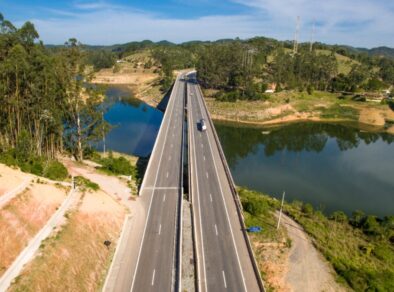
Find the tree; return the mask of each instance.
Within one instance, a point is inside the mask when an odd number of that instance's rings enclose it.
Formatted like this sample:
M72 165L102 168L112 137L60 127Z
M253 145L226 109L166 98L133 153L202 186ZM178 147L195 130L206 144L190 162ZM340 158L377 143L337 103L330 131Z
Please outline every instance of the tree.
M102 111L100 111L101 98L99 92L92 87L85 87L84 84L89 81L85 73L85 68L83 60L83 53L77 40L71 38L66 44L66 48L63 53L64 59L67 65L67 71L66 69L68 84L65 86L68 88L67 95L67 109L65 118L66 122L66 129L68 146L78 161L83 161L83 148L91 141L97 140L102 134L102 128L108 128L102 125L106 123L102 118Z

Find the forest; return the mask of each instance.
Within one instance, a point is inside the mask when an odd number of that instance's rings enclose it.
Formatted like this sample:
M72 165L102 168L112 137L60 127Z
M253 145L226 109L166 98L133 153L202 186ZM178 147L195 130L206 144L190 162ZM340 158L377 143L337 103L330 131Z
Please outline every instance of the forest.
M178 44L165 41L158 42L146 41L109 46L93 46L83 45L75 39L70 39L63 45L46 45L39 39L39 35L32 23L28 22L18 28L0 14L0 101L2 105L0 111L0 159L23 165L26 169L33 168L37 160L54 159L58 153L68 152L78 160L82 160L90 143L99 139L110 129L103 119L102 93L91 86L87 86L94 72L103 68L112 68L117 60L142 50L148 50L161 74L163 92L172 85L174 69L196 68L199 80L203 87L216 90L215 97L220 100L257 100L266 98L265 90L273 83L277 85L276 90L291 90L311 92L315 90L337 92L377 92L391 87L394 83L394 59L390 54L390 49L378 49L369 51L342 46L333 46L320 43L311 44L303 43L295 51L292 42L260 37L245 40L235 39L228 39L211 42L195 41ZM345 64L348 68L340 68Z
M1 105L0 112L0 160L5 163L19 165L23 170L43 175L48 161L55 161L57 154L67 151L78 160L83 160L84 150L89 143L102 136L109 126L102 119L101 93L85 85L91 77L85 73L86 55L79 42L75 39L68 40L65 45L55 50L46 47L39 39L39 35L32 23L27 22L18 29L12 23L0 15L0 101Z

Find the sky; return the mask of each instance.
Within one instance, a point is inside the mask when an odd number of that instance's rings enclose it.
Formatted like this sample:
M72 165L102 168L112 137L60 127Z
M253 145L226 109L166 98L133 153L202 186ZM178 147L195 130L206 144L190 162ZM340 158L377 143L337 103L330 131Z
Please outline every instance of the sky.
M264 36L284 40L294 39L298 15L300 19L300 27L299 40L304 41L317 41L333 44L342 44L370 48L380 46L394 47L394 0L196 0L192 1L178 0L67 0L0 0L0 11L4 16L18 27L28 20L34 23L45 44L63 44L67 39L74 37L84 44L107 45L149 39L154 41L167 40L178 43L193 40L213 40L238 37L244 39L256 36Z

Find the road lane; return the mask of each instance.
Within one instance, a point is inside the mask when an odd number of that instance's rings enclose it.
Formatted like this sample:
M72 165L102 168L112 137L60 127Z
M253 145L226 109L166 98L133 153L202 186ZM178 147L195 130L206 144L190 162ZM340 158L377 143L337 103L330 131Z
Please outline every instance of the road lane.
M213 138L210 123L207 122L207 131L202 132L197 129L198 121L202 118L208 121L209 117L202 104L201 95L195 83L188 83L189 134L193 145L190 145L192 169L192 192L196 226L198 262L198 274L200 291L259 291L259 289L243 236L240 223L233 219L238 219L234 202L227 178L223 177L224 167L222 162L218 156L218 150Z
M182 164L181 158L182 148L182 140L184 113L184 82L178 77L174 85L160 129L149 161L140 192L139 200L144 220L138 221L140 231L135 234L136 226L132 224L125 225L127 229L118 248L117 256L114 260L114 264L108 276L104 291L175 291L180 283L178 282L177 263L179 249L178 240L180 235L179 224L179 207L182 190L181 186Z
M137 261L137 268L133 278L132 286L130 291L174 291L180 283L176 283L177 273L176 269L177 245L179 236L178 215L178 208L182 190L181 181L182 162L181 158L182 152L182 140L184 113L184 81L178 81L174 94L173 99L169 102L167 110L171 111L168 116L169 122L167 129L162 135L165 135L160 158L157 163L155 182L151 185L145 183L143 192L152 192L152 204L149 212L142 244L139 257ZM159 234L158 228L161 229ZM171 160L167 159L171 156Z

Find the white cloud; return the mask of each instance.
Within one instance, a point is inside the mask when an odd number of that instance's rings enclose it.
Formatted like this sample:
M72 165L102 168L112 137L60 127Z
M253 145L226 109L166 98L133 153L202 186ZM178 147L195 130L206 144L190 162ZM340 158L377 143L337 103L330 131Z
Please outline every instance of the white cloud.
M278 30L273 29L273 33L282 38L291 38L290 32L295 30L295 25L297 16L301 17L302 26L301 33L301 38L305 41L309 40L313 22L316 22L316 36L317 40L333 43L342 43L360 46L394 45L394 31L392 27L394 16L394 4L383 0L327 0L323 1L319 0L232 0L232 1L243 5L252 7L264 15L268 15L271 19L272 25L277 26Z
M166 39L170 41L179 42L198 39L205 40L213 40L221 38L232 38L236 37L247 38L259 35L284 39L292 39L294 34L296 17L300 16L302 21L301 34L301 40L309 41L312 22L316 19L316 41L371 47L381 45L394 46L394 31L392 27L394 16L394 5L382 0L328 0L324 1L312 0L230 0L252 8L250 14L205 16L190 19L163 17L162 15L115 5L105 1L85 2L72 2L73 10L69 11L52 11L53 17L32 19L45 43L61 44L70 37L75 37L84 43L93 44L106 44L121 43L137 40L150 39L155 41Z
M163 18L156 15L132 10L104 9L104 10L82 13L69 18L33 19L32 21L36 26L41 38L47 43L62 43L70 37L75 37L83 43L92 44L111 44L137 40L150 39L156 41L164 39L177 42L199 39L203 39L214 40L219 38L246 37L251 37L259 33L258 30L252 28L257 27L256 20L248 16L241 15L229 16L211 16L194 19L177 19Z

